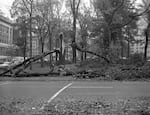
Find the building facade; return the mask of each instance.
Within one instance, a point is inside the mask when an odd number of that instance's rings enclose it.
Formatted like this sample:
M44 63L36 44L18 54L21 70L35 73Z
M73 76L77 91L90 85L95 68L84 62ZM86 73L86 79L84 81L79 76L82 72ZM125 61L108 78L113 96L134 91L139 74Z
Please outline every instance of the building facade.
M39 40L37 35L33 33L32 34L32 56L35 56L40 54L39 44ZM27 40L27 48L30 49L30 35L28 35ZM27 55L29 58L30 56L30 50L28 50Z
M7 18L3 16L0 15L0 56L9 56L9 53L8 52L12 49L13 45L13 25L12 21L11 21Z
M13 34L14 32L13 39L14 40L13 43L15 44L19 41L21 40L22 42L21 44L21 42L18 44L20 48L19 51L20 53L19 54L20 56L24 56L24 50L26 50L26 57L30 57L30 33L29 29L21 29L21 27L17 24L19 23L15 23L14 26L14 30ZM40 55L39 54L40 50L39 49L39 42L38 35L36 33L32 32L32 56ZM25 41L26 43L26 49L25 46ZM21 39L19 40L17 39Z

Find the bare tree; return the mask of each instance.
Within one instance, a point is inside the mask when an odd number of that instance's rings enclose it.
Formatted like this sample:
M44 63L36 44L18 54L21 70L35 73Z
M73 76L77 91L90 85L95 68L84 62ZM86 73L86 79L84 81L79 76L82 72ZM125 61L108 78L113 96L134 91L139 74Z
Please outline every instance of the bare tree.
M91 12L88 7L87 8L85 4L83 4L83 8L82 6L81 10L78 15L78 20L80 27L81 40L80 44L82 48L86 50L87 48L87 40L89 27L92 21L91 20ZM86 61L86 55L87 57L86 52L82 52L81 55L81 60L82 62L85 58Z
M141 4L142 9L147 9L146 16L145 15L145 20L147 24L147 25L144 31L145 38L145 42L144 53L144 60L147 61L147 51L148 47L149 43L148 45L149 39L150 25L150 7L149 9L150 5L150 2L147 0L142 0L143 4L142 6Z
M34 0L22 0L25 7L29 15L29 22L30 26L29 24L30 32L30 59L32 56L32 23L33 9L33 4ZM32 63L30 66L30 69L32 69Z
M44 53L45 42L48 35L48 31L45 18L46 18L47 12L45 11L45 7L44 2L41 2L37 1L36 4L36 12L37 12L35 17L35 21L36 25L37 26L35 31L37 34L39 39L39 43L40 51L41 54ZM43 58L41 58L41 67L45 66L44 65L43 62Z
M24 16L26 17L29 24L30 39L30 57L32 57L32 20L33 16L34 4L34 0L15 0L12 5L10 12L11 12L11 16L17 18ZM31 63L30 69L32 69L32 65Z
M76 41L76 26L78 15L79 6L81 2L81 0L71 0L69 1L72 13L73 19L73 36L72 34L73 40L72 38L72 43L75 43ZM76 63L76 50L73 46L72 48L73 54L73 62Z

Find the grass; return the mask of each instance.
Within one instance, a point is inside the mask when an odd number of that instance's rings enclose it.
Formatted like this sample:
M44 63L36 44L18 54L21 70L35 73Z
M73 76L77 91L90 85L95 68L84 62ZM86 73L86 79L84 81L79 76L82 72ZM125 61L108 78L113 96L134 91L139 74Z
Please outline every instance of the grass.
M150 115L150 98L140 97L142 98L138 98L126 99L125 100L121 99L115 102L111 102L106 100L100 99L102 98L93 101L83 100L78 100L71 98L66 99L62 100L59 100L53 103L47 105L45 109L41 112L41 115L53 114L58 115Z
M29 66L25 71L28 73L46 73L50 71L50 67L48 65L44 65L44 67L40 67L42 66L38 63L34 64L32 64L32 69L31 71Z
M25 99L8 98L1 98L0 101L0 115L30 115L35 114L38 110L42 103L44 103L44 100L40 100L36 101L32 99L27 99L23 98Z
M14 80L19 81L23 80L28 81L30 80L35 81L39 80L37 81L58 80L73 80L74 78L81 79L79 80L84 79L82 80L88 79L106 81L111 81L115 80L120 81L149 81L150 77L150 64L148 63L143 66L140 66L138 67L134 65L128 65L116 64L104 65L100 64L99 60L93 60L88 62L77 64L70 64L63 66L64 65L59 66L55 66L53 69L55 70L53 72L58 74L48 75L47 73L45 78L43 74L46 73L50 72L51 70L49 66L50 65L46 65L42 68L40 64L41 63L34 63L32 66L32 70L29 69L29 66L27 69L23 70L28 73L34 73L34 75L30 75L33 77L25 76L27 77L20 76L16 78L3 78L3 76L0 77L0 80L4 81L5 80ZM81 74L81 72L85 72L83 71L89 72L86 74ZM71 75L67 77L62 76L65 75ZM40 74L42 75L39 77L37 77L39 73ZM71 74L74 74L72 77ZM58 78L59 76L60 78L60 79ZM60 76L59 74L60 72Z
M62 99L58 99L49 104L44 100L40 100L36 101L32 99L16 99L12 98L10 99L6 99L4 98L0 100L0 115L150 115L150 98L148 97L140 97L129 99L121 99L113 102L105 100L101 98L97 99L98 100L89 101L85 99L86 100L81 100L70 97ZM45 104L45 108L41 110L39 109L41 108L43 104Z

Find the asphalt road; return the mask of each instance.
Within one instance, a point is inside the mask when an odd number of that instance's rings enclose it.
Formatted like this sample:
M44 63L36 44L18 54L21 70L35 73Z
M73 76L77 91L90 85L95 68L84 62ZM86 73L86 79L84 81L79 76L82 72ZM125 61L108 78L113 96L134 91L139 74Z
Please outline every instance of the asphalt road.
M38 99L45 99L49 101L51 101L58 98L65 98L69 96L76 98L88 98L93 99L101 97L108 99L118 99L122 98L139 97L150 97L150 82L106 82L86 81L73 81L75 82L67 81L51 81L47 82L41 81L20 81L18 82L14 81L12 82L0 82L0 99L4 97L7 98L29 98Z

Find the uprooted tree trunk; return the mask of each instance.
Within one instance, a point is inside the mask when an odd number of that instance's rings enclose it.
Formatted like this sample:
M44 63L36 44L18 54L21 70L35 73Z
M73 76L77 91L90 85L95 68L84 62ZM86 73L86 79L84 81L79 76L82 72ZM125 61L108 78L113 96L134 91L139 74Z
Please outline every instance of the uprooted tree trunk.
M0 74L0 76L7 75L5 74L9 73L12 75L10 76L15 76L22 72L23 70L24 72L24 68L25 69L31 65L31 63L36 61L48 55L56 52L59 53L60 51L56 49L48 52L43 53L43 54L32 57L27 59L21 63L15 66L11 67L7 70L4 72Z
M91 54L99 57L103 59L108 63L110 63L110 60L103 56L91 51L85 50L81 48L80 48L75 42L71 44L72 46L73 47L77 50L81 52L83 52Z
M19 74L22 72L28 67L32 64L31 63L36 61L44 57L53 53L60 53L60 50L54 49L56 50L48 51L50 52L45 52L40 55L32 57L27 59L21 63L15 66L9 68L9 69L2 73L0 75L1 76L7 75L9 72L9 76L18 76L23 74ZM110 63L109 59L107 59L107 58L103 56L98 54L91 51L85 50L81 48L75 43L73 43L72 46L73 47L77 50L81 52L83 52L91 54L99 57L103 59L108 63ZM41 75L43 75L42 73Z

